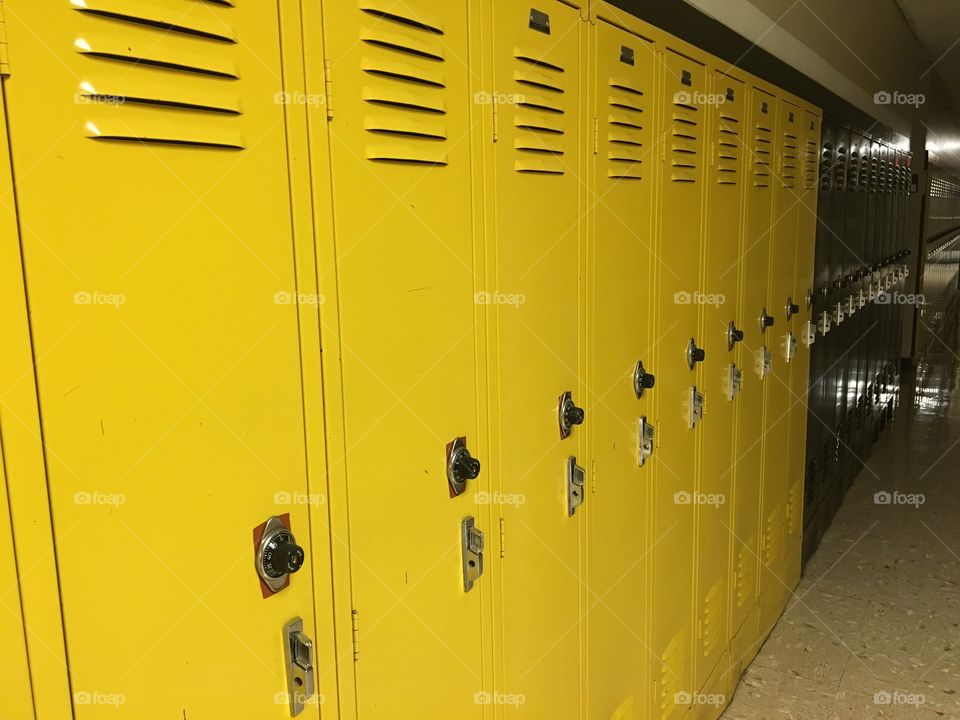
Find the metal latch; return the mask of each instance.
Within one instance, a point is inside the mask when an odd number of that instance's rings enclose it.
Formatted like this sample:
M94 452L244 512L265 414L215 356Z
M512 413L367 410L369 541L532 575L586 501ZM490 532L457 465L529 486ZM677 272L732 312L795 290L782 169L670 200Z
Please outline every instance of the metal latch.
M291 716L298 716L314 693L313 642L303 631L303 622L301 618L297 617L285 624L283 630L289 709Z
M859 300L857 296L851 295L847 298L847 308L846 312L847 316L853 316L859 308Z
M858 304L860 309L865 307L867 303L867 297L862 289L858 291Z
M742 370L737 367L735 363L729 366L726 386L727 398L732 401L741 392L742 388L743 375Z
M877 294L877 291L873 283L871 282L868 287L868 298L869 302L873 302L876 298Z
M464 518L461 524L461 538L464 592L469 592L472 588L475 581L479 579L483 572L484 533L475 527L475 520L473 516Z
M690 398L689 419L689 427L694 428L697 423L703 418L703 410L704 398L703 394L698 391L696 385L691 388Z
M648 420L646 416L642 416L639 421L638 466L644 466L648 458L653 457L654 449L655 428Z
M765 345L758 352L758 374L762 380L764 379L769 375L772 370L773 358L772 354Z
M568 509L568 516L573 516L577 508L581 506L584 499L585 477L585 470L576 463L576 458L572 455L567 462L567 487Z
M842 303L837 303L834 309L833 320L833 324L837 325L841 324L844 320L844 308Z
M798 342L797 337L792 332L788 332L784 344L785 359L788 363L792 361L796 354Z
M828 334L831 329L831 317L830 313L826 311L821 311L818 322L818 328L821 334L824 335Z
M803 340L806 346L809 347L815 343L816 337L817 329L812 321L809 320L805 322Z

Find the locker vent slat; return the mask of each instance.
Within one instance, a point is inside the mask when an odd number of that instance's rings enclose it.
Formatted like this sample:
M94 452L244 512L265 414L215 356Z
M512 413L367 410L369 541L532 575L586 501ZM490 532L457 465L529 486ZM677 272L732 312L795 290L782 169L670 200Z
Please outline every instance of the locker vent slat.
M608 109L606 121L606 136L609 146L607 153L607 178L619 180L642 180L645 99L645 95L642 89L634 85L632 80L625 77L609 77L608 82Z
M717 134L715 138L715 164L717 171L717 183L724 185L737 185L739 181L740 140L739 119L728 112L720 112L718 115Z
M698 107L680 100L678 93L673 102L672 122L670 134L670 148L671 182L695 183L699 166L698 152L697 148L700 137L699 132Z
M771 175L771 157L772 131L765 123L755 123L754 128L752 149L753 165L753 187L758 188L769 188Z
M193 4L172 10L160 3L137 0L69 0L75 24L73 50L85 59L77 74L81 77L73 102L90 106L83 125L86 137L101 142L126 142L198 148L244 149L245 145L240 124L243 112L237 83L242 79L236 61L239 39L229 20L230 16ZM233 2L210 3L229 9Z
M564 156L568 145L564 124L568 100L566 94L564 67L549 57L540 55L531 49L514 49L513 86L510 91L514 94L516 108L513 119L515 138L513 143L515 172L527 174L561 175L566 172Z
M796 135L785 130L781 143L780 183L782 188L787 189L794 189L796 185L798 158L798 145Z
M363 128L370 136L364 150L365 158L373 162L443 167L448 164L447 149L448 142L446 60L443 43L444 29L441 24L427 18L412 15L407 6L372 1L361 3L360 40L365 50L360 61L365 80L360 95L370 110L363 116Z

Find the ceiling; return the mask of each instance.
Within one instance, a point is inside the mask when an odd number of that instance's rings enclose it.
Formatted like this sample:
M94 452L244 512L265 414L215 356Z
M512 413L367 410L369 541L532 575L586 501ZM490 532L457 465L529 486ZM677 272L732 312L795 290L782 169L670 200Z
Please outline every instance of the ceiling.
M925 51L926 59L930 62L942 81L955 106L960 106L960 8L955 0L896 0Z

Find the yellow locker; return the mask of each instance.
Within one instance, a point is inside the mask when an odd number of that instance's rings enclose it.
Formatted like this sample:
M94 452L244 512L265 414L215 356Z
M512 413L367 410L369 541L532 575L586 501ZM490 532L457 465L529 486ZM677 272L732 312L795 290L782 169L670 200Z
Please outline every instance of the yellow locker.
M745 328L737 325L739 252L741 221L740 199L749 152L744 150L747 100L745 83L738 75L711 70L705 129L708 152L705 188L706 208L700 288L701 335L709 360L704 364L702 384L704 397L709 404L709 422L704 423L701 441L701 462L695 508L697 517L694 688L701 692L715 674L710 687L726 684L727 665L723 656L727 649L733 477L733 447L735 415L744 369L736 363L736 348L745 336ZM722 710L717 704L703 702L696 705L697 717L712 718Z
M350 584L356 645L354 653L359 718L445 716L479 718L483 715L482 589L481 559L465 541L466 520L489 541L487 462L481 451L477 356L482 330L474 318L497 295L482 286L475 257L472 139L473 100L468 49L468 3L362 1L324 5L327 55L334 59L335 102L329 126L343 411L343 451L349 508L350 577L337 579Z
M655 477L652 505L652 679L654 690L654 718L677 718L687 711L694 688L692 672L694 593L695 500L702 399L697 368L705 355L697 336L700 269L701 210L705 167L705 128L707 81L705 65L691 57L695 49L669 38L662 48L661 86L658 95L661 126L659 228L656 262L658 267L656 344Z
M298 315L283 104L275 101L281 70L277 6L193 3L171 15L153 4L55 3L5 2L7 39L23 62L4 80L38 388L63 613L75 718L115 717L118 706L139 717L281 716L287 713L283 626L301 616L305 633L314 637L313 586L309 561L280 593L265 598L254 563L254 529L270 516L286 515L300 542L307 541L312 492L306 469L299 360ZM211 692L210 674L229 677L229 692ZM302 716L319 717L317 694ZM278 546L296 566L295 548Z
M784 448L788 448L791 405L795 402L791 394L791 366L797 350L796 319L801 307L794 295L794 282L799 195L803 180L800 147L801 109L786 99L778 98L776 105L777 114L773 143L775 150L775 164L773 182L773 204L770 225L770 254L766 308L776 322L768 331L772 364L764 389L764 420L763 465L761 499L760 610L761 635L767 633L782 611L788 591L785 573L787 551L785 546L788 505L788 470Z
M507 0L492 1L492 75L489 89L494 95L492 230L490 289L518 302L491 304L491 422L493 482L504 501L498 504L500 535L496 597L498 614L495 689L505 697L524 696L516 711L522 718L576 717L581 704L582 562L583 502L586 485L581 422L590 422L592 408L586 407L582 380L583 214L585 199L585 160L583 156L584 66L586 27L577 8L558 2L543 2L533 8Z
M649 558L648 493L650 481L649 443L653 425L651 409L654 375L649 319L655 267L651 233L651 218L656 164L652 159L656 61L655 48L642 24L604 5L591 33L591 85L592 121L597 129L593 149L588 206L590 229L588 248L588 405L591 411L587 427L591 481L585 512L587 519L588 644L587 649L589 717L631 719L642 717L647 702L645 676L649 643L646 633ZM611 658L616 658L617 672L610 672Z
M743 371L743 386L735 406L736 425L734 446L733 545L731 557L730 612L731 662L733 677L739 677L739 668L748 664L756 648L758 574L760 543L760 487L762 467L763 419L763 389L766 384L774 332L769 323L776 321L767 311L767 280L770 251L770 224L772 203L773 167L773 143L776 107L774 97L754 82L749 89L744 143L750 159L743 188L743 230L741 235L739 257L738 328L744 330L744 338L737 348L734 360Z
M816 339L816 323L811 310L817 222L817 205L819 182L820 137L821 115L818 110L807 107L802 110L799 131L802 165L802 183L798 188L799 199L793 297L800 311L794 319L794 333L798 338L796 355L790 366L791 402L790 409L788 475L788 497L785 540L786 560L785 583L792 590L796 585L800 576L803 523L803 501L806 463L806 443L808 420L808 399L811 345Z

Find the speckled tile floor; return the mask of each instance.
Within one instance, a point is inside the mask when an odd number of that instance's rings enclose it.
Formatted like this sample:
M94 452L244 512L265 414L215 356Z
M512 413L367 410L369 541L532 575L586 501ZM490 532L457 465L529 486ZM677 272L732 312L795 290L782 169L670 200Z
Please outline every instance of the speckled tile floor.
M915 376L906 376L900 411L855 482L813 557L781 620L742 679L723 720L835 720L960 718L960 433L960 356L943 346L919 365ZM923 504L876 504L874 494L882 491L921 495Z

